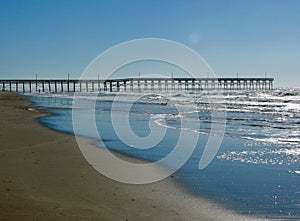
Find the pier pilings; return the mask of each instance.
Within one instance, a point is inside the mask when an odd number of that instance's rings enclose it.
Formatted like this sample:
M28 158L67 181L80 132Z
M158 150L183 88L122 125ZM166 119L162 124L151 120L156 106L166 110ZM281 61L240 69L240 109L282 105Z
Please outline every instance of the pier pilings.
M274 78L125 78L123 79L108 79L104 80L94 79L85 80L63 79L30 79L26 80L18 79L0 79L0 89L3 91L11 91L22 93L42 92L46 93L79 92L112 92L133 91L137 92L150 91L163 91L167 92L176 91L192 91L215 90L254 90L258 91L265 90L273 90Z

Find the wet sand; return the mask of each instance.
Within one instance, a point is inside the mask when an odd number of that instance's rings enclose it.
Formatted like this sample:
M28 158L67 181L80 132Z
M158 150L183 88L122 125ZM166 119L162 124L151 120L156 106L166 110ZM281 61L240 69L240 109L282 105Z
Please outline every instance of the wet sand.
M100 174L89 165L79 150L74 136L56 132L41 125L36 119L43 113L29 111L30 103L23 100L21 96L11 93L1 92L0 97L0 220L206 220L257 220L253 218L237 215L233 212L199 197L194 196L185 190L171 177L153 184L141 185L132 185L124 184L111 180ZM86 139L87 144L92 140Z

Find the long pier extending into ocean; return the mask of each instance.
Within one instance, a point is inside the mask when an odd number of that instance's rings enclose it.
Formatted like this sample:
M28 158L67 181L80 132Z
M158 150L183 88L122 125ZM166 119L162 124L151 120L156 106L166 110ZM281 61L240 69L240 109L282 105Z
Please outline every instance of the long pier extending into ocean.
M63 79L4 79L0 80L0 90L20 93L43 92L55 93L62 92L109 92L134 91L138 92L147 91L191 91L214 90L272 90L273 86L274 78L126 78L122 79L108 79L104 80L96 79L85 80Z

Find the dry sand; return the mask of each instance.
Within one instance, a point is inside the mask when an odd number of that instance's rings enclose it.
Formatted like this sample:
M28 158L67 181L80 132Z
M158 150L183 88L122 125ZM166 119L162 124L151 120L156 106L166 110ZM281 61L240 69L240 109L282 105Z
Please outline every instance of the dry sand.
M1 92L0 98L0 220L126 220L254 220L254 218L240 216L204 199L194 196L182 189L180 185L171 178L153 184L143 185L132 185L122 184L104 177L90 166L82 155L76 143L74 136L63 134L44 127L35 119L43 114L41 113L29 111L30 103L24 100L16 94Z

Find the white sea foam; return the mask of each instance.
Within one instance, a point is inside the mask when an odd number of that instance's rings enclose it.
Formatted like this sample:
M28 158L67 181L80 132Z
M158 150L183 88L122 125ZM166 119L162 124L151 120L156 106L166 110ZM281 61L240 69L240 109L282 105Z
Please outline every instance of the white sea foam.
M288 171L292 174L300 175L300 171L296 170L292 171L293 170ZM299 191L299 193L300 193L300 192Z
M210 120L207 112L214 110L214 111L227 112L227 127L225 136L236 137L267 143L300 145L300 89L278 89L270 92L258 92L250 91L246 92L240 91L227 91L222 94L214 92L207 92L203 91L198 93L194 92L186 93L145 93L123 92L115 98L115 93L103 93L93 92L76 94L77 98L83 101L97 100L98 102L105 101L111 101L114 99L118 102L134 102L147 103L157 105L172 106L176 105L187 109L182 115L174 114L157 113L150 116L158 125L172 129L179 128L175 125L169 125L165 121L172 119L188 118L195 115L195 111L191 114L188 109L191 108L198 111L201 122L208 126L205 128L198 128L192 127L183 129L193 131L196 133L210 133L209 122ZM73 99L73 94L53 94L43 93L35 96ZM66 107L68 104L62 106L58 105L55 107Z

